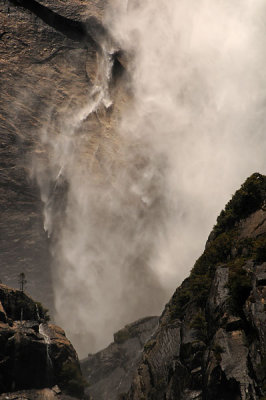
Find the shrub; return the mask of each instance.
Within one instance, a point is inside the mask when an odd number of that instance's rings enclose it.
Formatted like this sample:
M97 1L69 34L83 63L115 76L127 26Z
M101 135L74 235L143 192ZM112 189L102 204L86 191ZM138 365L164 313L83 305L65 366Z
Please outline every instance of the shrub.
M39 312L40 318L46 321L46 322L50 321L49 310L47 308L43 307L43 306L40 302L36 302L36 307L37 307Z
M183 318L186 307L189 303L194 301L199 307L204 307L208 297L212 280L218 264L229 263L232 258L239 257L237 262L231 261L228 286L231 297L231 305L236 313L241 312L243 305L251 290L251 280L247 273L242 267L243 265L239 258L243 253L247 257L255 257L256 262L261 262L266 260L266 239L257 240L256 246L254 248L254 239L245 239L238 242L238 233L236 225L241 219L245 218L262 206L266 195L266 177L256 173L249 177L235 194L226 206L217 219L217 223L213 231L212 238L201 257L197 260L192 270L190 275L176 291L173 296L169 309L171 318ZM231 253L234 245L236 249L235 254Z
M262 263L266 261L266 238L264 237L260 237L255 241L254 246L254 251L255 261L259 263Z
M206 342L207 338L207 322L205 316L205 314L201 311L199 312L198 312L192 321L190 325L190 327L196 330L198 339L204 341L202 342Z
M266 189L266 177L258 173L255 173L246 180L239 190L237 190L235 194L218 217L216 226L214 227L214 231L216 235L229 229L230 229L238 222L242 219L248 217L251 213L255 211L262 206L263 201L265 197Z
M123 328L114 334L114 342L118 344L122 344L129 339L130 339L131 335L128 329L127 328Z
M235 238L235 231L232 231L221 234L207 247L203 254L196 262L192 270L190 275L176 291L172 299L170 306L170 313L172 318L183 318L185 307L191 301L195 301L198 306L203 307L205 306L210 290L212 281L217 265L226 261L230 256L232 243Z
M232 312L236 314L241 314L243 305L248 297L252 288L251 279L246 270L243 267L245 262L246 261L242 258L236 260L230 265L228 285L230 297L230 301L229 302Z

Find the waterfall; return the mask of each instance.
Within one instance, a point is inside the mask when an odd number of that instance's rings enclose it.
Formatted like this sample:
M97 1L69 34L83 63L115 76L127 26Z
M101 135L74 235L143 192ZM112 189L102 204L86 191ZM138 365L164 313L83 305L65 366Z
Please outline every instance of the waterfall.
M50 378L51 372L53 368L53 364L50 353L51 340L49 335L48 333L47 324L41 323L39 326L39 332L42 337L43 337L46 347L46 365L47 371L46 369L48 385L49 383L50 385Z
M35 172L44 205L44 227L51 239L54 259L53 275L58 323L63 325L78 351L83 355L96 350L110 342L114 331L138 318L159 313L175 288L187 274L202 251L205 242L219 212L247 176L256 171L265 173L266 128L265 113L265 95L266 77L264 70L266 56L264 19L265 5L262 0L243 0L214 2L210 0L161 0L129 1L115 0L107 11L105 23L120 46L128 55L127 76L122 85L111 93L112 50L105 49L98 57L98 68L94 83L88 90L88 98L75 108L69 106L59 116L51 110L50 122L40 134L47 156L45 162L36 159Z
M36 302L35 306L37 319L39 322L41 318L40 317L38 304Z

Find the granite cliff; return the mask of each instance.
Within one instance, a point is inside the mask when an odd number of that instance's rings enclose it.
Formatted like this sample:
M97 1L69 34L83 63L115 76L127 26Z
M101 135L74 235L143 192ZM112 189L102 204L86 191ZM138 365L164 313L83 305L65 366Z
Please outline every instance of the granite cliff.
M82 361L82 369L91 385L88 389L96 400L118 399L131 400L257 400L266 398L266 315L265 311L266 279L266 177L257 173L249 177L226 206L219 216L216 224L208 239L204 253L196 262L189 276L177 289L160 317L158 326L154 331L148 330L142 352L137 358L135 352L130 352L130 326L116 333L114 343L104 350ZM142 320L132 325L141 329Z
M204 253L196 262L189 276L176 291L161 316L158 329L145 345L141 362L136 371L130 391L123 398L129 400L151 399L218 400L250 400L264 399L266 395L266 315L265 311L266 279L266 177L259 174L253 174L236 193L217 219L217 223L209 237Z
M176 291L160 318L158 328L153 332L156 319L138 321L118 332L109 347L83 361L82 367L91 384L89 391L98 399L115 398L116 394L128 400L149 399L258 400L266 397L265 300L266 268L266 250L265 177L255 173L247 180L222 212L207 242L205 252L197 261L189 276ZM57 136L63 118L85 104L97 76L98 59L102 52L101 43L110 40L101 22L106 1L69 0L66 8L64 2L47 0L3 0L0 5L0 83L1 87L0 108L0 204L1 208L0 279L13 287L21 270L27 274L29 293L53 308L52 267L50 252L51 239L56 242L62 214L65 210L65 194L68 189L67 178L58 184L51 179L43 195L35 179L31 179L32 170L30 162L38 158L42 166L48 164L47 150L41 141L39 132L48 124L53 136ZM1 342L0 387L3 392L44 388L56 384L71 391L69 384L73 377L82 383L76 353L60 328L47 323L44 310L22 293L0 285L0 338ZM119 169L124 165L116 158L119 139L112 130L117 111L123 102L124 90L116 86L117 78L122 76L126 62L118 49L114 56L109 90L114 101L111 107L101 108L82 123L78 137L86 137L80 144L93 175L102 179L111 162ZM56 228L51 238L44 227L43 208L45 200L51 207ZM142 291L147 291L149 277L141 275L141 262L133 257L134 272L142 278L136 282L143 284ZM131 159L133 168L129 173L138 174L141 169L145 170L145 158L140 151L138 159ZM45 389L48 397L58 396L52 389ZM119 384L124 393L115 391ZM24 396L38 396L35 391ZM85 143L90 133L90 146ZM146 205L141 204L140 215ZM137 202L133 195L130 201Z
M45 199L33 174L32 166L36 157L47 164L47 152L41 142L40 133L49 123L52 111L53 127L49 128L56 134L58 127L66 113L71 113L86 102L97 73L97 58L101 52L101 44L106 38L106 33L101 23L105 0L90 2L75 0L68 1L66 7L65 2L41 1L16 1L2 0L0 6L0 85L1 89L0 104L0 194L1 217L0 224L0 260L1 266L0 279L6 284L16 287L18 274L23 271L27 274L28 284L27 289L30 294L39 299L53 312L52 265L50 250L50 240L44 228L43 207ZM93 144L88 151L93 155L101 138L100 119L94 116L88 121L84 121L82 129L93 136ZM60 208L63 209L64 194L67 189L67 183L63 182L54 194L53 183L47 188L47 196L60 201ZM113 77L119 75L121 65L114 55ZM108 121L109 116L104 116L104 122ZM58 213L57 204L53 213Z

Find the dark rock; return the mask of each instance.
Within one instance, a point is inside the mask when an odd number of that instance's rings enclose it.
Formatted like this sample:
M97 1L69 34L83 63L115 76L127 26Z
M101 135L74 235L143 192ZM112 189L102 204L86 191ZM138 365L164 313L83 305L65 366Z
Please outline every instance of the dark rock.
M77 354L61 328L46 322L38 320L39 315L44 317L43 310L39 303L37 316L36 303L24 293L10 288L4 285L0 285L0 300L5 309L5 320L0 322L0 393L25 389L52 387L57 384L63 389L72 391L69 385L70 380L76 379L76 384L80 384L78 395L84 389ZM68 369L74 372L69 376L67 373Z
M155 400L167 399L242 400L258 400L266 396L266 311L265 262L258 264L264 256L263 250L266 239L265 210L263 206L266 196L266 177L254 173L236 194L218 219L218 223L209 237L203 256L197 261L190 275L177 290L163 312L159 325L150 342L145 345L141 361L136 371L130 390L124 398L128 400L150 399ZM250 210L243 208L239 211L238 206L248 198L247 192L254 201ZM248 191L254 179L256 184L256 202L252 193ZM230 212L228 221L226 212ZM245 248L245 259L242 255ZM258 208L254 210L254 203Z
M1 302L0 303L0 321L3 322L7 322L7 316L5 311Z
M144 345L148 345L151 336L155 330L158 324L158 317L146 317L126 326L126 327L114 334L114 343L110 344L107 348L81 361L81 366L84 377L87 379L89 386L86 391L92 396L94 400L115 400L121 395L129 390L133 376L134 370L139 362Z
M226 324L226 330L227 332L236 331L243 328L243 321L240 317L230 316L229 317Z

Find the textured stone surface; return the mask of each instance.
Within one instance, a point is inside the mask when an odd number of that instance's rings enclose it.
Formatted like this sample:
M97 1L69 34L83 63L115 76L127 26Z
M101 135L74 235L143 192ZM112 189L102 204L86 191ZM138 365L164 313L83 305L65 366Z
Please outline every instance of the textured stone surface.
M95 74L96 66L96 51L90 42L82 43L57 30L27 8L31 1L13 1L3 0L0 4L0 85L1 89L0 102L0 204L1 211L0 228L0 279L5 283L16 287L19 272L25 272L28 281L27 288L30 294L39 299L52 309L53 298L51 279L51 260L49 252L49 241L43 228L43 207L37 184L31 178L31 166L35 156L40 154L40 133L52 114L59 115L68 106L73 108L84 101ZM95 34L95 21L101 21L105 0L89 2L80 0L56 1L47 1L39 2L58 15L84 23L87 30ZM94 26L89 20L93 16Z
M254 213L241 223L240 230L240 237L242 237L253 238L266 233L266 211L264 208L259 210Z
M234 225L230 223L221 231L220 226L210 235L204 255L197 261L190 277L183 282L167 305L151 341L146 344L129 392L123 398L129 400L146 399L159 400L163 399L172 400L183 399L214 400L260 400L266 395L266 314L265 310L266 296L265 276L266 270L266 238L264 205L265 201L265 178L254 175L250 180L261 181L256 200L259 208L244 219L237 221L236 211L232 212L234 204L241 204L241 212L248 213L242 204L248 197L246 188L241 189L227 208L236 221ZM202 292L204 285L208 285L208 290ZM252 203L247 203L247 208ZM207 281L211 276L211 282Z
M212 284L211 291L208 304L210 309L210 312L215 313L216 311L220 312L222 307L223 308L224 308L226 300L228 299L228 289L227 285L228 279L228 270L229 269L224 266L221 266L217 267L213 282Z
M41 388L57 384L63 388L68 388L68 381L70 378L64 375L64 370L69 366L80 374L80 368L76 352L61 328L46 322L46 316L40 304L37 304L30 298L23 293L10 288L4 285L0 285L0 298L2 306L2 312L6 317L6 321L0 321L0 393L24 389ZM72 379L76 379L73 374Z
M153 333L158 325L158 317L148 317L139 320L131 324L114 334L114 342L105 349L93 355L87 355L89 357L81 361L81 366L83 374L86 378L89 384L87 391L94 400L115 400L120 395L128 391L133 377L134 370L139 362L144 345Z

